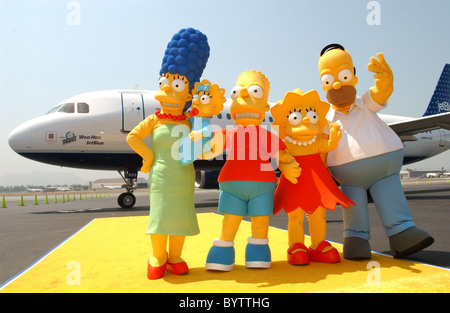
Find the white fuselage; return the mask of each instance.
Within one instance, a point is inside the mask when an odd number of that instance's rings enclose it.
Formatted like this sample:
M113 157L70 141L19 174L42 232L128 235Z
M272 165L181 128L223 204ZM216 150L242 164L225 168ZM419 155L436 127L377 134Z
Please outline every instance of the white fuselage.
M38 161L54 165L80 168L106 170L139 170L142 163L140 157L130 148L125 139L128 133L140 122L161 106L154 98L155 91L129 90L113 90L87 93L70 98L58 104L49 113L26 122L20 125L12 131L9 137L9 143L12 149L22 156ZM442 129L417 134L404 143L405 149L405 164L411 163L431 157L447 150L450 146L450 132ZM229 99L225 104L221 115L212 117L211 124L223 129L235 125L229 113ZM204 169L219 169L221 162L196 161L196 167ZM380 114L381 118L388 124L412 118ZM272 123L272 116L267 112L263 123L270 131ZM150 147L150 138L146 138L146 142Z

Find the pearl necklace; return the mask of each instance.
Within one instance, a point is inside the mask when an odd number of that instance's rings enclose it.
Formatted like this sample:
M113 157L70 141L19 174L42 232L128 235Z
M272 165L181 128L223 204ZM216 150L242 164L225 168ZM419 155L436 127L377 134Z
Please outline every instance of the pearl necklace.
M303 146L307 146L311 145L316 141L317 137L317 135L314 135L310 140L306 141L297 141L288 136L285 137L285 140L294 145Z

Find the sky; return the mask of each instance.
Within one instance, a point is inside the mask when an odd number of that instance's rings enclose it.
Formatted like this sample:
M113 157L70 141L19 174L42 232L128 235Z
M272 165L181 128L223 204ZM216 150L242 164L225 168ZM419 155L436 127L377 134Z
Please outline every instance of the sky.
M44 114L57 103L72 96L91 91L115 89L131 89L138 83L140 89L156 90L161 62L167 43L178 30L189 27L197 28L207 35L211 51L203 77L218 83L229 92L241 72L253 69L261 71L269 78L271 85L269 101L274 102L282 99L285 93L297 88L304 90L316 89L325 100L317 68L320 50L329 43L339 42L352 54L359 81L357 89L360 95L374 84L373 76L367 69L370 57L382 51L394 74L394 92L389 101L389 106L380 113L415 117L420 117L425 111L445 63L450 63L449 22L450 0L407 0L388 1L348 0L344 1L326 0L216 0L212 1L98 0L0 0L0 186L41 183L44 176L47 184L59 184L62 180L87 182L100 178L119 177L118 173L55 167L23 158L10 149L7 135L20 123ZM409 166L416 169L450 169L450 150L438 156Z

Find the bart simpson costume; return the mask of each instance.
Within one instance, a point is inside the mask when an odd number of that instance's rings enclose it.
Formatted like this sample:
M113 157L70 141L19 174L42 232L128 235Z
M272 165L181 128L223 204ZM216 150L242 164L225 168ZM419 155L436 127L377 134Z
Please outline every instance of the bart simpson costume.
M371 194L389 241L392 255L398 258L414 253L430 245L434 240L429 234L415 226L402 187L399 175L403 159L403 146L399 137L378 117L377 112L384 108L393 90L393 74L382 53L377 54L377 58L372 57L367 69L374 73L375 85L360 97L356 96L356 85L358 81L350 53L338 44L330 44L322 50L318 65L323 88L332 107L327 118L341 127L342 137L336 149L327 154L327 163L333 175L341 185L342 190L356 205L350 210L343 210L344 228L344 257L348 259L371 259L370 236L367 191Z
M166 49L160 72L159 90L154 97L161 103L161 109L149 116L132 130L127 137L127 142L143 159L142 172L146 173L150 171L150 210L148 226L146 233L150 235L152 249L147 268L147 279L157 279L163 277L166 269L174 274L186 274L189 270L187 264L181 257L185 236L191 236L199 233L199 229L194 204L194 182L195 174L193 165L182 166L179 161L179 146L181 138L189 134L191 126L183 112L187 103L192 99L191 90L196 82L198 82L205 66L209 55L209 47L206 36L198 30L190 28L181 30L173 36ZM142 140L151 134L152 150Z
M238 77L236 85L231 92L232 103L230 109L231 116L236 125L233 129L223 129L222 136L218 133L214 136L212 145L216 154L222 153L223 149L230 148L227 160L221 171L218 179L220 191L218 211L224 213L223 223L218 240L214 240L206 261L206 270L229 271L233 269L235 259L234 240L243 216L251 216L251 222L252 236L248 238L245 256L245 263L247 268L271 268L271 254L268 242L268 235L269 217L273 212L274 193L277 180L269 158L279 156L279 160L287 164L282 170L289 179L295 179L299 174L298 164L294 161L292 156L285 153L286 146L276 135L259 126L265 117L265 113L270 107L267 102L270 86L269 80L261 72L253 71L246 71Z
M337 124L330 125L330 134L329 139L324 139L323 130L327 125L326 115L330 108L329 104L320 100L318 93L314 89L305 93L297 89L284 95L283 100L278 102L271 110L274 120L273 124L279 126L279 135L284 141L290 154L295 158L302 170L301 174L296 185L289 181L282 174L275 192L274 216L283 208L289 217L288 226L289 248L287 252L288 262L293 265L305 265L312 261L327 263L335 263L341 261L338 251L325 240L326 234L326 209L334 210L338 203L347 208L354 203L340 191L324 164L321 155L335 149L341 136L341 132ZM306 211L308 215L311 243L309 250L304 244L303 222Z

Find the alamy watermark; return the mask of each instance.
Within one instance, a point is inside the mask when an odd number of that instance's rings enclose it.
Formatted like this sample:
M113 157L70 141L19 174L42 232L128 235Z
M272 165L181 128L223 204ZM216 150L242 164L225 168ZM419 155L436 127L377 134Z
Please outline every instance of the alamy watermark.
M371 261L367 263L366 269L370 270L366 278L367 280L367 284L370 285L380 285L381 283L381 274L380 263L376 261Z
M81 266L78 262L74 261L71 261L67 263L66 267L70 272L67 274L66 279L67 284L71 286L77 285L81 285Z
M280 149L280 141L274 135L278 133L278 125L271 125L269 130L266 125L261 125L257 127L246 127L231 125L226 125L226 131L232 134L228 136L227 142L224 142L224 138L219 134L222 134L222 128L217 125L211 124L208 132L202 134L206 137L210 137L215 136L215 144L221 151L221 147L233 147L233 153L227 153L226 160L246 160L250 161L255 160L270 161L271 165L262 165L261 171L272 171L278 167L277 161L274 157ZM171 137L176 138L180 138L172 145L171 152L172 158L177 161L181 158L179 151L179 147L183 138L189 135L190 131L183 125L176 125L171 132ZM188 155L194 151L193 145L183 146L184 152ZM204 145L201 150L203 154L210 152L210 145ZM215 160L224 160L225 155L225 151L214 157ZM193 144L195 145L203 145L201 140Z
M381 25L381 6L379 2L377 1L369 1L366 7L368 11L369 9L370 11L367 15L366 20L367 24L371 26L377 26Z
M81 24L81 6L79 2L77 1L71 1L67 3L66 8L69 11L66 18L66 21L69 26L80 26Z

